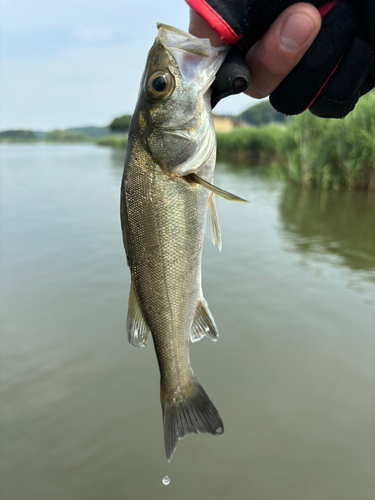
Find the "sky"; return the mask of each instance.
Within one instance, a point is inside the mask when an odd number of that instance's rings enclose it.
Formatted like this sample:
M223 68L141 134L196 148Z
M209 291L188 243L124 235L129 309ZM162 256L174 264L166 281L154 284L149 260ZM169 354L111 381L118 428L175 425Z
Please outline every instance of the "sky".
M0 130L15 129L47 130L89 125L106 126L116 117L127 113L131 114L135 106L140 81L147 55L156 35L156 22L162 22L184 30L188 29L189 9L183 0L100 0L0 0L1 57L0 70ZM219 114L235 114L258 102L244 95L224 99L214 110Z

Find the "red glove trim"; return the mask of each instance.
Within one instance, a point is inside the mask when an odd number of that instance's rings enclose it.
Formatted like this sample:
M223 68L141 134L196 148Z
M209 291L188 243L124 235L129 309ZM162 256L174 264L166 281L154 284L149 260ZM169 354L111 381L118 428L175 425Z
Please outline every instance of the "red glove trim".
M335 1L328 2L324 4L320 7L318 9L321 16L322 17L323 17L336 5L338 0L333 0Z
M310 108L321 93L322 93L325 86L326 85L333 74L337 69L343 57L344 56L342 56L328 77L314 98L304 111L305 111ZM320 13L321 17L323 17L336 5L338 0L334 0L323 5L318 9Z
M227 44L236 44L242 37L242 35L237 35L233 30L219 14L204 0L186 0L186 3L200 16L214 29L223 41Z
M340 63L344 56L342 56L330 74L319 91L311 102L304 111L305 111L311 107L320 94L324 93L323 90L326 85L331 77L337 69Z

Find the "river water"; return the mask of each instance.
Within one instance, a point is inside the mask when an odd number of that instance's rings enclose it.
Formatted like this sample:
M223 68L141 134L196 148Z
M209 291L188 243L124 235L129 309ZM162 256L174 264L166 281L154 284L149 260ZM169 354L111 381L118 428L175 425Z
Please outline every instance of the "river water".
M221 254L206 240L203 255L203 290L221 334L217 344L205 339L190 348L195 373L221 413L225 426L224 436L192 435L179 445L170 465L164 456L158 370L152 342L142 351L127 344L125 326L130 279L123 248L119 219L119 191L124 153L90 145L1 145L1 304L2 322L1 355L1 489L5 500L146 500L222 500L232 499L277 500L372 500L375 496L374 358L375 348L375 193L304 191L237 165L217 164L216 184L251 201L249 205L218 201L223 241ZM161 481L167 474L171 481L167 487Z

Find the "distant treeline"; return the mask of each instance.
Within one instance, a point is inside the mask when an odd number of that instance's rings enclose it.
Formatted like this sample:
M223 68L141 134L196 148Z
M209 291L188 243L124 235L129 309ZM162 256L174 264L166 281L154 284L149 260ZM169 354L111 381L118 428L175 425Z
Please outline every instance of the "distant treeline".
M257 126L269 123L285 123L286 117L274 109L268 101L264 101L256 105L252 106L237 116L232 116L230 117L234 122ZM112 134L101 138L96 141L97 145L121 148L126 148L127 144L127 134L129 130L132 115L126 114L114 119L109 125L109 129Z
M86 142L90 141L90 137L86 134L82 132L77 131L63 130L59 130L57 129L47 133L44 138L45 141L50 142L76 143Z
M217 133L218 157L244 160L248 166L262 165L266 171L307 186L316 186L324 188L365 189L375 190L375 91L360 99L355 110L342 120L326 119L317 118L308 112L298 116L286 119L274 110L268 102L261 102L235 117L236 121L255 125L248 127L238 127L228 133ZM40 140L51 142L81 142L94 141L99 145L126 148L127 138L131 115L124 115L113 120L108 127L86 127L64 130L56 130L46 133L18 130L0 131L0 142L34 142Z
M64 130L56 129L49 132L36 132L28 130L7 130L0 133L0 142L17 143L26 143L42 141L51 142L74 143L79 143L93 141L109 133L109 127L78 127Z
M233 119L242 123L255 126L259 126L271 123L285 123L287 117L274 109L268 100L259 103L250 107L235 117Z
M237 128L226 134L217 134L218 156L246 160L249 165L268 165L271 170L281 176L308 186L318 186L324 188L368 189L375 190L375 93L371 92L360 100L355 110L342 120L318 118L307 112L295 117L289 118L284 126L266 125L259 127Z
M258 104L251 106L243 112L238 115L228 117L232 120L239 123L257 126L270 123L284 123L286 119L285 115L276 111L268 101L263 101ZM112 133L127 133L129 129L132 116L128 114L116 118L110 123L109 128Z
M34 142L40 140L35 132L27 130L8 130L0 132L0 142Z
M41 141L67 143L76 143L94 141L99 145L103 145L117 147L126 147L127 142L126 135L129 129L132 115L126 114L116 118L106 127L98 127L92 126L71 128L64 130L56 129L49 132L36 132L29 130L9 130L0 132L0 142L34 142ZM268 123L273 122L281 123L285 121L285 116L275 110L267 100L249 108L237 116L229 117L236 122L257 126Z

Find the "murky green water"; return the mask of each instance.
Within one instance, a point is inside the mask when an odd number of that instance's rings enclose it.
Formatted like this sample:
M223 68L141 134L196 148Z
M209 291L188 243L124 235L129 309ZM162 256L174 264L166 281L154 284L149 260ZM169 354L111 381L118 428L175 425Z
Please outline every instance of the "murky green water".
M5 500L134 500L248 499L261 500L373 500L375 493L374 366L375 338L375 193L331 193L305 192L262 177L251 171L218 165L216 184L252 201L248 206L218 200L223 237L222 254L207 241L204 248L203 288L221 335L216 345L207 339L191 347L192 363L197 376L221 413L226 433L220 438L205 435L191 436L181 443L170 465L164 459L158 369L152 343L143 351L128 345L125 330L129 276L122 244L119 217L119 187L124 153L89 146L34 146L1 146L1 296L2 320L1 359L1 437L2 493ZM172 480L167 487L161 483L166 474Z

